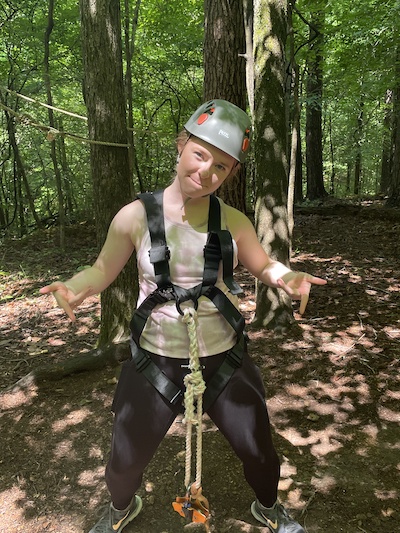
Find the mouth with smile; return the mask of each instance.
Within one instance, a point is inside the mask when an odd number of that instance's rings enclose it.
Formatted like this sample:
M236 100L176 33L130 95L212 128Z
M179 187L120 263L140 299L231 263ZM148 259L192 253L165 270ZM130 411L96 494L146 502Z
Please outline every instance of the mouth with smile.
M202 181L198 181L194 178L191 176L189 176L189 179L195 184L199 187L203 188L207 188L207 187Z

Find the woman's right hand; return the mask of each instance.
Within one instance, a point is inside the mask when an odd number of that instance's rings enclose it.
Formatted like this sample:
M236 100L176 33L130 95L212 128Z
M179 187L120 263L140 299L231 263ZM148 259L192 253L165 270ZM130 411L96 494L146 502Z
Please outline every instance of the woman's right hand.
M51 284L41 288L39 292L42 294L48 294L52 293L59 307L61 307L67 314L71 321L75 321L76 318L73 310L88 296L91 291L90 287L76 295L65 283L58 281Z

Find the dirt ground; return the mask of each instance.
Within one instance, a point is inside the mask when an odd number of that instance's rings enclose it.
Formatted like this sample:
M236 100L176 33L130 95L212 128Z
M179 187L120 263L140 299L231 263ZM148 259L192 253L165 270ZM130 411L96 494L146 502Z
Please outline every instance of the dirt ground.
M326 278L329 284L313 290L305 316L300 317L295 308L296 326L280 337L268 331L249 329L250 353L263 372L276 445L283 465L279 497L310 533L394 533L399 532L400 460L400 388L399 367L400 345L400 219L385 220L384 211L365 206L359 212L297 215L292 266ZM61 361L76 354L89 352L95 344L99 321L98 298L91 298L81 307L75 325L68 322L49 297L39 296L38 289L52 279L63 279L94 259L93 230L83 225L68 231L66 257L58 253L54 229L19 240L0 241L0 361L2 370L0 456L0 532L52 532L75 533L87 532L98 518L108 498L103 476L109 448L112 418L110 407L116 382L117 368L86 372L56 381L49 381L24 389L9 389L20 377L50 361ZM210 501L212 532L268 533L266 528L258 527L249 510L253 496L243 477L240 464L217 429L205 417L203 429L203 491ZM184 467L185 429L178 419L146 471L140 494L145 502L143 512L123 531L127 533L177 533L181 531L204 531L204 527L189 525L172 509L171 502L184 492ZM254 289L252 280L241 271L237 274L246 289L241 306L249 324L254 311Z

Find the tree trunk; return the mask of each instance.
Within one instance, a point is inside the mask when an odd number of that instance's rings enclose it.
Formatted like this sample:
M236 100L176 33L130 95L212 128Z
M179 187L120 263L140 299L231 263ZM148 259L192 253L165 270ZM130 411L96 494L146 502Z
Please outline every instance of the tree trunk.
M306 128L306 151L307 173L307 197L311 200L319 199L325 197L327 194L324 187L323 174L322 139L322 101L323 79L322 75L323 53L323 36L321 32L323 24L323 12L317 12L313 14L312 21L310 28L310 46L308 64L307 91Z
M346 167L346 193L349 194L350 194L351 186L351 164L348 160Z
M76 206L76 202L74 198L73 183L73 173L68 163L67 154L65 143L65 139L62 134L63 130L63 122L60 117L58 120L58 128L61 133L58 143L59 152L58 157L59 158L62 171L62 189L64 192L64 200L66 221L74 218L74 213Z
M330 113L329 115L329 142L330 148L331 166L330 187L329 191L332 196L335 194L335 175L336 173L335 168L334 147L333 143L332 126L332 117Z
M245 39L243 5L242 0L204 0L205 16L204 59L204 101L216 98L221 98L229 101L245 110L247 106L246 89L246 43ZM236 176L223 183L219 190L218 194L225 202L242 211L246 212L246 190L245 171L243 167Z
M300 117L299 88L299 68L296 62L294 43L294 37L292 15L292 5L288 6L288 33L290 41L290 82L287 86L292 95L292 111L288 126L289 132L291 127L290 148L289 169L288 192L288 218L289 236L290 244L292 239L294 224L294 215L293 210L296 197L299 193L298 188L296 192L296 180L299 181L297 176L298 164L298 159L297 152L301 144L300 139ZM291 245L289 251L289 257L291 253Z
M388 206L393 207L400 207L400 44L397 49L395 73L395 88L393 96L393 158L391 171L390 190L387 202Z
M255 167L257 186L257 197L255 209L256 228L259 240L265 250L272 258L288 264L290 243L287 212L288 165L287 156L287 141L285 99L285 48L287 32L287 0L271 0L267 2L256 0L254 13L255 79ZM280 290L269 288L258 281L256 295L256 312L254 320L254 326L266 326L277 330L286 328L293 320L292 308L288 298Z
M89 3L84 0L80 0L82 31L84 78L84 94L87 107L89 136L92 140L90 154L97 236L99 246L104 242L110 222L120 208L131 200L131 178L129 171L124 87L123 82L120 9L119 3L112 0L99 0ZM132 258L114 283L103 292L101 300L101 327L99 345L124 339L129 331L129 321L131 317L137 292L137 280L135 264Z
M250 113L253 118L254 113L254 60L253 43L254 21L254 4L252 0L243 0L244 28L245 32L246 76L246 82Z
M128 150L129 162L129 172L132 177L134 175L135 161L135 148L133 112L133 98L132 75L132 60L134 53L134 48L137 25L141 0L136 0L133 18L131 18L130 11L130 4L129 0L124 0L124 29L125 51L126 66L125 83L127 110L128 140L129 146ZM135 192L132 189L132 194Z
M23 236L26 232L26 224L24 212L25 206L22 197L22 184L25 191L25 200L28 204L33 217L38 228L42 227L41 221L36 211L34 201L25 169L21 156L16 136L15 125L13 118L5 111L7 122L7 127L10 145L11 145L14 159L14 176L16 181L17 193L15 196L16 208L19 212L20 230L20 235Z
M302 151L301 132L301 128L299 128L297 139L296 161L295 183L294 200L295 204L303 202L304 198L303 193L303 158Z
M379 187L379 191L384 194L388 194L389 189L392 161L392 135L391 135L393 120L393 91L387 89L385 103L386 109L383 126L384 126L383 135L382 149L381 170Z
M362 162L362 141L364 126L364 122L363 111L364 105L363 96L361 96L359 112L357 119L357 128L354 135L355 141L354 145L355 151L354 183L353 193L357 196L357 195L361 194L361 184Z
M48 139L51 143L51 155L56 183L58 202L58 216L59 238L60 249L65 252L65 215L64 196L62 184L62 178L57 159L56 148L56 137L53 138L48 136ZM48 7L48 24L45 31L44 42L44 79L46 90L48 106L53 106L53 102L52 95L50 77L50 38L54 25L54 21L53 17L54 11L54 0L49 0ZM55 129L54 113L52 108L48 107L49 127Z

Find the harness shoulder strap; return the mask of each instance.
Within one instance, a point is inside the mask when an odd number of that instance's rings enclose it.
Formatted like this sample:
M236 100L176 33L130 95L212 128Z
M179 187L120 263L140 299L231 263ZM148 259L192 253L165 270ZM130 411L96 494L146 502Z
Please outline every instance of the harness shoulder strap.
M241 288L235 281L233 275L233 245L231 233L227 230L221 230L221 208L220 203L217 197L210 195L210 203L208 225L208 238L204 251L205 261L203 279L203 287L209 287L215 285L217 280L219 264L222 259L223 271L223 279L232 294L239 294L243 292Z
M209 217L208 218L208 232L219 231L221 228L221 208L220 203L217 197L213 195L210 195Z
M152 193L142 193L137 196L142 200L144 204L146 212L148 225L151 241L151 247L149 253L150 261L153 265L155 273L155 280L159 288L163 288L171 284L169 265L170 252L166 242L164 221L163 208L163 190Z

